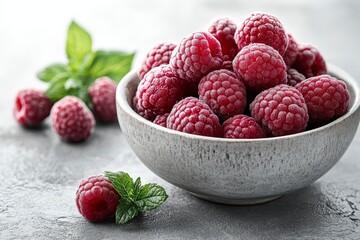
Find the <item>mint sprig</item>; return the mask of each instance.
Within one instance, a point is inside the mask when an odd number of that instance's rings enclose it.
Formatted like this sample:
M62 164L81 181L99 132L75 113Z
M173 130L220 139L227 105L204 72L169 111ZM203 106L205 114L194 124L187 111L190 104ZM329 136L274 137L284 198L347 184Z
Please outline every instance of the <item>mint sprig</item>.
M118 83L130 70L135 53L127 53L119 51L114 51L92 50L92 39L90 34L76 22L72 21L69 26L67 35L66 46L67 64L53 64L45 68L36 75L40 80L49 84L46 92L44 93L54 102L55 102L68 95L73 95L78 97L81 99L91 108L91 102L87 92L88 87L98 78L106 76Z
M142 211L149 211L154 209L158 207L166 201L168 197L164 188L156 184L152 183L146 184L142 186L140 178L136 178L135 183L132 178L127 173L123 172L112 172L106 171L105 175L113 185L116 191L120 194L121 198L120 202L117 208L115 216L117 224L123 224L129 221L138 215Z

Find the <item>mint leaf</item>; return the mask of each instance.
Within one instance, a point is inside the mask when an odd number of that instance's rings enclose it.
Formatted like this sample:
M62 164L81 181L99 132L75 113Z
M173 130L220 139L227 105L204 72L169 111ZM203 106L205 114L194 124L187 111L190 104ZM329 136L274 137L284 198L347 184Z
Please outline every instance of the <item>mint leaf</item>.
M37 76L41 81L48 82L52 82L56 81L60 79L68 79L70 76L70 74L67 69L66 65L60 64L54 64L47 67L37 74Z
M72 21L68 29L68 32L66 46L66 50L67 56L69 60L69 65L73 70L77 71L79 68L80 64L84 58L86 54L90 53L92 48L92 40L90 34L84 29L76 23L77 22Z
M69 90L65 89L65 84L67 80L68 79L59 79L59 80L51 82L45 94L51 101L55 102L61 99L67 95L68 95L68 91Z
M94 79L105 76L109 77L116 82L118 82L130 71L132 63L135 53L128 54L118 51L95 51L95 57L93 63L89 72L89 76Z
M164 188L156 184L151 183L149 184L145 184L145 185L141 187L139 194L138 194L135 202L138 207L143 211L147 211L152 210L156 208L162 204L164 202L165 202L168 197Z
M138 177L135 182L134 185L134 199L137 199L138 194L140 193L141 185L141 181L140 177Z
M133 196L134 190L134 183L132 178L127 173L123 172L111 172L107 171L106 170L105 175L110 181L111 182L115 189L120 195L122 199L127 199L132 200L134 195Z
M132 202L126 199L122 198L120 201L120 203L117 208L115 216L116 220L116 224L123 224L127 222L135 217L139 214L139 210L137 206Z

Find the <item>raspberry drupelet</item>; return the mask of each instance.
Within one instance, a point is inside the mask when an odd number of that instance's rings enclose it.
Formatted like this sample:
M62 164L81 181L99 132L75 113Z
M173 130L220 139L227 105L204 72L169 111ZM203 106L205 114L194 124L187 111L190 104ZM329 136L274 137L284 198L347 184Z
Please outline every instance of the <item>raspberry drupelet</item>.
M299 83L305 80L306 79L304 75L300 73L295 69L290 68L290 69L287 70L287 84L291 86L294 86Z
M165 114L156 116L156 117L153 122L154 123L161 126L166 127L167 117L168 119L169 113L167 113Z

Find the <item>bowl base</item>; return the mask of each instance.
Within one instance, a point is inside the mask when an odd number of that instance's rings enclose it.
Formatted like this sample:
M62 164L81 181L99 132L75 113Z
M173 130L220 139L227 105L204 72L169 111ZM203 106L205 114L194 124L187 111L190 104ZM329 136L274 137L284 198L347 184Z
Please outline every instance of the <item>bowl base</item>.
M284 195L279 195L268 197L251 198L245 199L236 199L224 198L220 198L201 194L190 192L189 193L194 196L202 199L205 200L221 204L230 205L239 205L237 206L245 205L253 205L265 203L270 202L279 198L283 196Z

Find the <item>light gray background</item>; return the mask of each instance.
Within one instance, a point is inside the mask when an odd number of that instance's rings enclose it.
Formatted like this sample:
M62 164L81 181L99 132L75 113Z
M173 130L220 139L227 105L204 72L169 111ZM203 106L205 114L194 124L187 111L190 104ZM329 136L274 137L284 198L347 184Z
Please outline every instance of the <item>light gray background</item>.
M219 1L133 1L96 1L0 0L0 239L203 239L360 239L360 133L358 132L353 142L339 163L326 175L307 188L267 204L249 207L234 207L215 204L198 199L156 177L136 158L127 144L117 124L97 126L94 137L86 143L73 145L61 142L52 132L47 121L42 130L27 130L17 126L12 117L13 100L18 89L26 87L45 88L43 84L35 78L35 73L50 63L65 62L65 37L68 24L73 18L91 32L95 49L120 49L138 52L133 67L138 67L146 52L155 44L162 41L178 42L183 36L193 31L204 30L217 16L229 16L239 24L248 13L258 10L268 12L278 17L299 42L311 42L319 48L327 60L343 68L356 78L360 79L359 57L360 21L360 1L352 0L306 1L237 1L233 0ZM141 216L127 225L117 226L110 221L98 224L87 223L78 213L75 204L75 192L80 180L91 175L101 173L105 170L121 170L129 172L133 177L141 176L144 182L156 182L164 185L170 196L167 202L159 209Z

